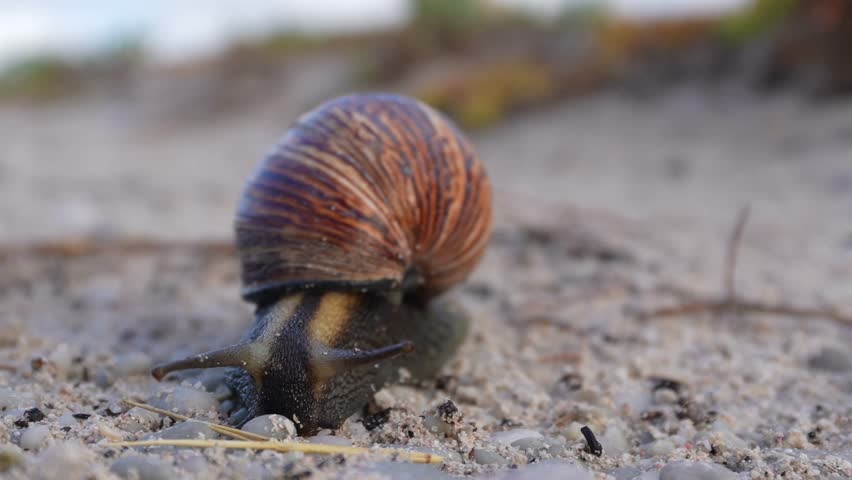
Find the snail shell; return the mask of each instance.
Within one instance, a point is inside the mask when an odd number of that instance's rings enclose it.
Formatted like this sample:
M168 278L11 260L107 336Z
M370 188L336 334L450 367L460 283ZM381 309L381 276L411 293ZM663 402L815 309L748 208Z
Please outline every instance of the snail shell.
M403 283L415 283L416 294L429 299L464 279L483 255L491 227L491 190L483 168L468 142L448 120L428 106L406 97L386 94L358 94L336 98L303 115L248 181L240 202L235 225L238 250L242 262L243 297L256 302L305 285L346 289L363 288L393 288Z

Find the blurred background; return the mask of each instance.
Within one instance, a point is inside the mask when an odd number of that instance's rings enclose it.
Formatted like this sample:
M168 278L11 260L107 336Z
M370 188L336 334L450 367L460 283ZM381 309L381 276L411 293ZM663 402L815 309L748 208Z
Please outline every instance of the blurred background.
M357 90L388 90L415 96L447 113L471 134L488 166L501 204L566 204L611 210L636 220L702 218L702 223L729 222L741 205L766 206L763 218L783 223L796 214L798 229L829 227L852 245L848 226L811 213L852 204L852 103L852 4L844 0L350 0L278 1L264 0L115 2L103 0L5 0L0 9L0 240L5 243L73 236L181 238L229 238L232 213L243 180L299 113L332 96Z

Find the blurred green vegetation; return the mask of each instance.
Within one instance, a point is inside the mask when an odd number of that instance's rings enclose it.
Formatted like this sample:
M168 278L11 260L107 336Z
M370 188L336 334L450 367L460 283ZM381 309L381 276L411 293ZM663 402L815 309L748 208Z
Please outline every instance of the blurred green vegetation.
M468 129L491 125L514 111L560 98L576 96L617 81L620 74L633 68L658 69L661 57L671 65L697 53L714 54L707 47L725 46L730 53L760 38L816 0L754 0L745 8L728 16L711 18L669 18L658 20L632 20L611 16L600 1L570 2L553 18L543 19L489 0L409 0L412 17L408 24L396 30L322 36L287 30L237 41L219 57L202 61L188 60L175 70L194 75L220 75L227 72L275 80L291 59L325 51L350 56L354 65L349 74L352 88L401 90L420 98L451 115ZM17 63L0 74L0 99L48 100L104 86L117 85L130 78L147 59L141 36L130 35L95 55L74 63L52 55L42 55Z
M742 43L764 34L775 27L795 13L799 6L799 0L754 0L748 7L730 16L722 21L719 26L719 33L724 40L734 43Z
M0 75L0 99L27 101L46 101L60 99L79 92L89 84L100 83L106 79L121 81L127 79L134 69L144 62L146 56L141 36L128 34L117 39L109 46L83 59L69 60L53 54L37 55L14 63L4 69Z
M584 3L567 5L561 9L556 18L555 23L558 28L566 30L585 29L598 27L606 20L608 13L607 8L600 2L589 1L588 3Z
M79 75L75 67L65 60L53 55L43 55L16 62L6 69L0 77L0 98L35 100L46 100L58 98L80 87Z
M445 83L435 84L415 94L418 98L455 118L464 128L479 128L491 125L521 105L528 105L552 96L556 88L554 75L546 65L525 61L514 61L499 64L483 66Z
M416 28L426 31L443 31L463 33L485 20L485 5L479 0L411 0L413 15L412 25Z

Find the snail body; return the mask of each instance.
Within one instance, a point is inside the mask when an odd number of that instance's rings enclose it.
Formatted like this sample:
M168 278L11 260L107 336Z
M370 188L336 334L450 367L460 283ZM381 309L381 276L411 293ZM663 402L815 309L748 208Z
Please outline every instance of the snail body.
M257 305L254 323L238 344L155 367L153 373L158 379L177 369L234 366L229 379L247 413L245 420L259 414L278 413L293 418L302 434L337 426L366 403L374 392L397 377L403 367L414 380L433 377L458 348L468 329L468 318L458 306L437 297L469 275L484 253L491 227L491 193L487 177L470 144L449 120L427 106L406 97L384 94L357 94L335 98L302 116L258 167L244 189L235 218L236 242L242 270L243 298Z

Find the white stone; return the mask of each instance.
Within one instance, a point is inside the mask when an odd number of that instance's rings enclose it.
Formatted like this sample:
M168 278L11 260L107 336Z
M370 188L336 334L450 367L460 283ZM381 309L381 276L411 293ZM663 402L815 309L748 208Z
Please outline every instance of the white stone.
M309 442L312 443L332 445L339 446L352 446L352 442L348 439L341 437L330 435L318 435L305 439Z
M142 352L129 352L114 356L113 368L116 374L120 376L143 374L149 374L152 366L152 360L148 355Z
M111 472L124 479L153 480L168 480L177 478L174 471L170 466L163 465L158 459L133 455L120 458L114 462L110 468Z
M519 440L526 438L543 438L542 434L536 431L527 429L515 429L507 431L496 432L491 435L491 441L505 445L510 445Z
M19 442L20 447L26 450L34 450L40 447L47 442L51 435L49 428L45 425L33 425L24 430L24 431L21 435Z
M267 437L278 439L286 439L296 437L296 430L295 426L291 420L284 416L275 414L258 416L254 418L245 424L241 429L244 431Z
M525 466L509 472L500 477L501 480L594 480L595 476L592 472L574 464L558 460L550 460Z
M698 462L680 461L671 463L663 467L659 474L659 480L736 480L740 477L735 473L720 465Z

